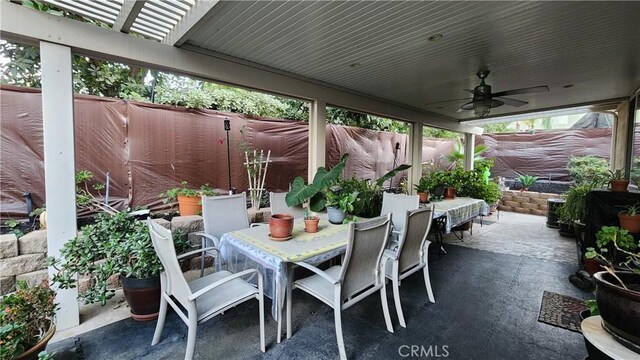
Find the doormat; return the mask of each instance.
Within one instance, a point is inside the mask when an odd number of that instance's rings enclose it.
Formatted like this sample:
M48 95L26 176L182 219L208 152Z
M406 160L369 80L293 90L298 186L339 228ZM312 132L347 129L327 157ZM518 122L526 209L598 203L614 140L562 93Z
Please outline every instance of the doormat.
M538 321L551 325L567 329L576 332L581 332L581 323L580 312L588 309L583 299L582 299L550 292L544 291L541 304Z

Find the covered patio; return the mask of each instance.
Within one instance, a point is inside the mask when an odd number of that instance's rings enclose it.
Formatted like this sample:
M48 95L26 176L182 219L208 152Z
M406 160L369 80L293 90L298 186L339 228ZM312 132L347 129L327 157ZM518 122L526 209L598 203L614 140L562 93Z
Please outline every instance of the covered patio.
M127 1L52 1L48 3L110 25L105 28L33 10L10 1L1 1L0 38L39 46L41 58L45 180L48 218L47 255L59 257L63 244L77 233L76 216L72 54L77 54L130 64L306 101L309 105L308 181L312 181L318 168L326 165L326 106L332 106L410 123L407 151L410 168L407 187L412 191L421 178L423 126L464 133L464 169L474 169L474 137L483 133L477 125L576 112L607 112L614 115L611 169L625 169L627 179L632 166L634 134L640 78L640 34L637 30L640 3L622 2L343 2L217 1L139 2ZM425 302L424 285L420 277L409 278L402 286L408 327L391 334L385 331L378 301L374 296L345 314L344 327L347 356L355 358L400 358L416 356L413 351L431 351L428 357L477 358L584 358L581 335L536 322L542 290L581 297L585 296L565 280L576 268L565 261L551 261L543 255L530 257L518 246L501 252L472 237L469 244L447 244L447 255L429 263L438 303ZM196 358L337 358L331 310L301 292L294 292L293 337L278 345L275 340L275 321L267 315L267 352L262 356L257 340L256 303L244 304L199 327ZM186 331L173 312L168 318L161 344L150 347L155 323L139 324L127 319L50 346L62 358L180 358L184 352ZM76 288L57 291L59 331L80 324ZM486 80L497 92L512 89L515 99L506 99L502 106L488 107L475 89L484 70L492 73ZM518 89L548 87L549 91L526 93ZM574 257L565 245L560 251L564 260ZM507 234L516 238L522 229Z

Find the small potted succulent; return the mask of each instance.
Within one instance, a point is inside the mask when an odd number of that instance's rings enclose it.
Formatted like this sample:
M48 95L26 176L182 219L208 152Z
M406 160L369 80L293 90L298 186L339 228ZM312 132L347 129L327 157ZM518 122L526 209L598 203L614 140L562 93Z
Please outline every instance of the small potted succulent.
M17 289L14 293L4 296L0 301L0 354L2 359L28 359L49 358L44 351L48 343L55 333L56 329L54 322L54 318L57 306L54 302L55 298L55 291L50 288L46 280L36 286L28 287L24 281L17 281Z
M640 202L637 202L636 204L624 206L626 210L618 213L618 216L621 228L627 230L632 233L640 233Z
M204 184L198 189L189 188L187 181L181 181L181 187L177 187L169 189L165 192L159 195L164 197L163 202L166 204L172 202L178 201L179 209L180 216L199 215L202 211L201 196L215 196L219 194L212 189L211 189L208 184Z
M311 214L306 208L304 211L304 214L305 232L310 233L314 233L318 232L319 222L320 218L318 216L312 215Z
M609 170L609 180L610 188L612 192L627 192L629 181L625 179L624 169L618 169L614 171Z

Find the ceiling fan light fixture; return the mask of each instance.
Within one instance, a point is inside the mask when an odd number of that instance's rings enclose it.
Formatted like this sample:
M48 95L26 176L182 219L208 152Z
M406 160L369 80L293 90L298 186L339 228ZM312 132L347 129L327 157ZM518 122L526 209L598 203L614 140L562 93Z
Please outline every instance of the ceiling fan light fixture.
M485 100L473 101L473 107L474 115L479 118L483 118L489 115L491 108L491 100Z

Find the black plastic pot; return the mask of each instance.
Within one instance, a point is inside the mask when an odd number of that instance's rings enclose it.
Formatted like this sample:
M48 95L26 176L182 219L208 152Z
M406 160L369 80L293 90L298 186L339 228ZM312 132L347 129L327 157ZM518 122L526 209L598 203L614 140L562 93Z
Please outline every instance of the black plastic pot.
M603 327L614 336L614 338L627 347L637 352L640 352L640 274L636 274L631 272L616 272L616 274L625 284L630 289L624 289L615 278L614 276L607 272L604 271L594 274L596 285L596 299L599 311L603 321Z
M131 309L131 315L134 320L141 321L148 321L157 319L160 305L160 292L161 288L159 276L139 279L121 276L124 295Z

